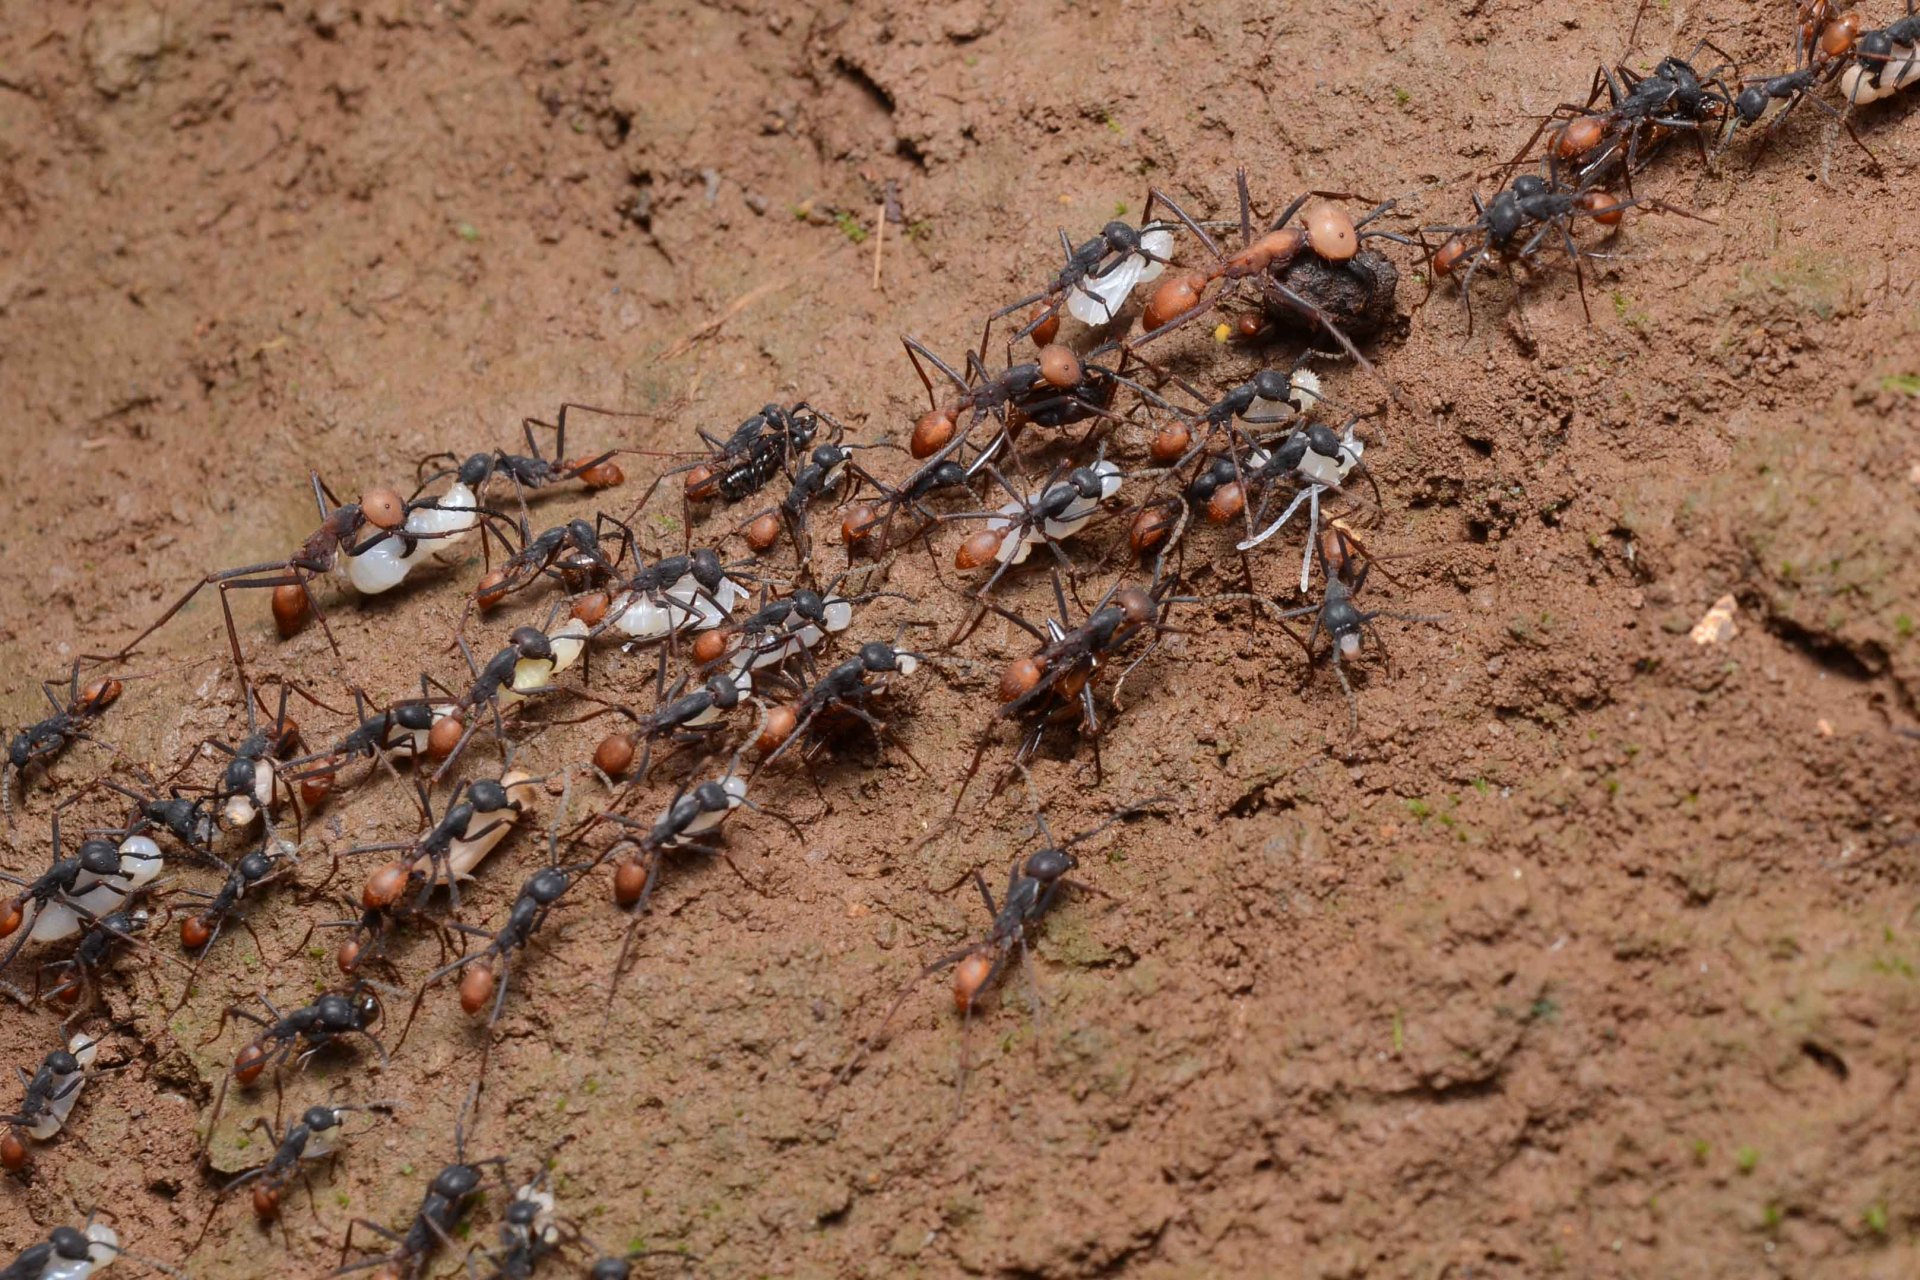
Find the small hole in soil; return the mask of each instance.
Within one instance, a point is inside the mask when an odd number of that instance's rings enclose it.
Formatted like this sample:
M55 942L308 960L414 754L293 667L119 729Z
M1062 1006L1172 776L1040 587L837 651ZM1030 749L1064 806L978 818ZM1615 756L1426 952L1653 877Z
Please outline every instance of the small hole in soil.
M1843 1058L1832 1050L1812 1041L1804 1041L1801 1047L1803 1054L1831 1074L1837 1079L1843 1081L1849 1077L1849 1069Z

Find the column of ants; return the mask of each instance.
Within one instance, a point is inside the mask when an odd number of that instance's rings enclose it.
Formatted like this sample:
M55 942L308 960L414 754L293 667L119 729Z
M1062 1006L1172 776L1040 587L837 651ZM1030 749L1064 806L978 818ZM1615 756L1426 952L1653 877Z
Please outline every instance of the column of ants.
M205 1156L229 1093L293 1077L313 1054L354 1054L384 1070L434 991L451 987L464 1014L494 1026L543 926L596 880L627 919L609 1004L662 881L688 856L724 860L729 815L834 753L891 752L960 805L989 760L992 791L1023 783L1044 745L1102 777L1101 742L1127 679L1175 628L1246 608L1339 682L1350 732L1360 713L1348 672L1383 619L1438 623L1441 618L1361 604L1386 499L1365 466L1394 405L1412 407L1366 349L1397 317L1398 251L1459 292L1471 330L1475 279L1569 264L1584 292L1582 261L1634 211L1682 212L1634 188L1661 155L1690 152L1707 164L1759 126L1759 147L1802 102L1837 117L1866 155L1854 111L1920 81L1920 16L1876 28L1822 0L1798 0L1791 72L1746 76L1710 41L1641 73L1619 64L1595 71L1585 100L1553 106L1466 222L1397 224L1395 203L1315 190L1271 207L1240 172L1223 211L1197 212L1152 189L1139 227L1115 220L1078 244L1061 232L1058 270L989 316L978 346L952 364L914 336L902 342L931 405L897 440L857 441L822 407L771 404L658 475L629 507L535 531L531 512L548 490L621 488L623 447L568 456L569 417L623 415L574 403L522 426L525 450L422 458L410 494L379 487L344 505L316 474L317 531L285 559L211 571L115 653L87 656L45 689L53 714L14 737L5 766L5 811L80 743L103 752L109 769L51 805L46 869L0 873L0 991L23 1006L53 1011L57 1039L0 1122L0 1167L19 1179L70 1121L84 1086L138 1058L101 1014L121 957L144 954L151 983L178 1010L235 924L267 955L250 915L357 883L337 920L318 910L301 942L329 930L339 982L296 1009L230 995L209 1043L241 1029L200 1142L218 1193L194 1249L237 1189L268 1224L307 1165L392 1113L390 1101L313 1099L291 1124L264 1120L266 1160L223 1177ZM263 589L283 640L316 622L339 655L326 609L391 589L476 537L488 567L467 597L455 640L465 673L382 701L343 679L337 692L250 672L231 593ZM442 1167L405 1223L351 1222L336 1273L419 1274L468 1217L492 1174L508 1191L499 1243L479 1254L496 1275L527 1275L547 1257L583 1258L599 1280L626 1275L647 1253L603 1249L556 1202L541 1161L516 1189L505 1157L469 1160L464 1137L476 1083ZM130 760L103 733L113 706L149 674L123 666L207 586L217 589L246 728L235 741L205 740L169 769ZM998 892L974 871L985 917L980 937L914 972L832 1080L852 1083L918 980L946 972L963 1031L1045 915L1074 891L1081 846L1161 802L1129 799L1095 828L1059 839L1036 802L1031 839ZM988 615L1031 638L1003 668L963 769L941 778L894 731L903 689L929 669L956 672ZM419 811L418 833L312 856L306 819L385 779ZM963 615L946 635L856 629L903 556L922 557ZM121 1255L178 1274L129 1250L93 1215L25 1251L6 1275L81 1277ZM540 823L531 867L502 919L461 919L461 888L511 835ZM653 702L641 708L589 686L593 652L651 650ZM547 729L594 722L592 753L536 776L515 759ZM1361 413L1322 387L1315 360L1343 360L1380 408ZM1283 594L1255 591L1251 563L1284 537L1298 547ZM1002 603L1001 584L1035 576L1050 586L1054 615L1034 620ZM524 617L483 661L468 630L514 606ZM1232 344L1259 361L1213 386L1197 366ZM1239 576L1247 590L1197 593L1189 557ZM427 935L440 962L406 982L402 952ZM315 739L288 714L293 699L338 727ZM648 545L667 527L686 531L678 551ZM396 1032L383 1025L393 997L407 1007ZM355 1229L373 1252L349 1259ZM159 940L156 907L178 941Z

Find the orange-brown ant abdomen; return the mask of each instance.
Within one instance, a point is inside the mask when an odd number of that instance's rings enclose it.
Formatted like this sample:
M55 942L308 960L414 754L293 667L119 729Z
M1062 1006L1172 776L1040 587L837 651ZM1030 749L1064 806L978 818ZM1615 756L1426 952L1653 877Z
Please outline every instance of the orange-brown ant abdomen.
M265 1048L257 1042L250 1042L242 1048L236 1057L233 1070L234 1077L242 1085L250 1085L258 1079L266 1067L268 1054Z
M689 501L698 502L710 500L718 494L718 473L713 466L702 464L692 468L685 475L685 496Z
M1180 459L1187 451L1191 443L1191 431L1185 423L1176 421L1160 428L1149 443L1149 455L1153 462L1162 465L1172 464Z
M1230 256L1224 264L1224 273L1235 277L1253 275L1272 269L1284 267L1294 259L1308 242L1308 231L1295 227L1283 227L1267 233L1245 248Z
M1607 121L1603 116L1583 116L1569 121L1556 136L1553 149L1557 158L1563 160L1573 160L1585 155L1599 145L1605 136Z
M703 666L716 661L726 653L730 638L730 628L716 628L697 635L691 647L693 657L696 663Z
M1030 332L1030 336L1037 347L1045 347L1053 343L1058 334L1061 322L1058 308L1050 309L1045 302L1037 305L1029 317L1029 322L1034 325Z
M189 950L196 950L207 945L212 936L212 931L205 919L199 916L190 916L182 920L181 929L182 945Z
M1855 41L1863 28L1863 19L1857 11L1849 10L1826 25L1819 34L1819 50L1825 58L1832 59L1843 57L1852 50Z
M463 1011L470 1016L478 1013L493 996L496 986L496 976L493 969L484 964L473 964L468 966L459 983L459 999Z
M976 569L993 561L1001 548L1004 538L1015 536L1010 530L980 530L966 538L956 551L954 562L956 568L963 571Z
M1148 506L1139 511L1130 523L1129 532L1129 545L1136 555L1144 554L1160 544L1169 534L1176 522L1176 516L1163 506Z
M609 596L604 592L592 592L582 596L575 601L570 611L570 615L590 627L597 626L604 618L610 606Z
M336 965L343 974L351 974L356 969L363 945L358 939L350 937L343 941L336 951Z
M956 1010L963 1014L970 1012L993 967L991 956L981 953L966 955L955 967L952 988Z
M1225 523L1240 515L1245 509L1246 499L1244 486L1236 480L1220 486L1208 501L1207 516L1210 522L1217 524Z
M271 597L271 609L277 631L283 639L291 638L303 628L312 612L306 588L300 584L281 584L273 590Z
M120 680L107 678L88 685L81 692L78 705L87 710L97 712L113 704L123 694L124 686Z
M15 898L0 907L0 938L8 937L20 928L24 917L24 904L20 898Z
M26 1166L28 1159L28 1150L18 1131L10 1127L0 1139L0 1167L10 1172L18 1172Z
M271 1221L278 1216L281 1197L281 1191L276 1188L256 1184L251 1195L253 1211L262 1222Z
M361 898L363 907L369 910L383 910L392 906L405 892L409 878L409 868L406 862L396 861L379 868L368 879L363 887Z
M331 770L302 777L299 786L299 794L302 805L308 808L318 807L331 795L337 777Z
M924 459L934 454L951 442L957 427L954 415L950 410L937 408L929 411L916 421L910 437L909 452L915 459Z
M1003 672L999 685L999 695L1003 703L1012 702L1029 693L1039 685L1044 673L1043 665L1037 657L1027 657L1016 660L1008 665Z
M635 755L635 747L632 737L623 733L615 733L608 736L596 747L593 758L595 767L611 777L621 777L632 766Z
M1192 272L1176 272L1169 275L1154 289L1142 314L1142 327L1151 333L1199 306L1207 278L1204 274Z
M768 709L763 727L755 741L755 748L764 755L776 750L792 736L798 725L797 715L792 707L784 705L776 705Z
M854 546L864 543L870 535L878 519L878 513L871 503L859 502L848 507L843 515L841 526L842 541L845 545Z
M429 730L425 753L428 758L435 761L443 760L451 755L464 733L464 726L457 714L450 714L435 721Z
M1464 259L1469 256L1470 250L1468 243L1462 237L1456 236L1446 241L1434 254L1431 263L1435 275L1442 277L1449 276L1460 267Z
M1625 211L1611 194L1603 190L1595 189L1581 193L1576 204L1583 211L1591 215L1594 222L1609 227L1617 225L1623 220Z
M779 518L775 513L769 512L756 518L749 523L745 531L745 539L750 549L756 553L763 553L771 549L780 538L781 526Z
M613 459L608 459L580 470L576 473L584 486L590 489L599 489L620 486L624 481L624 471ZM580 465L586 459L577 459L564 465L568 470Z
M477 585L475 591L475 602L480 609L487 610L499 604L508 594L508 572L504 569L494 569L483 576Z
M613 891L616 904L623 908L630 907L637 903L644 889L647 877L646 865L630 856L616 865L613 878Z

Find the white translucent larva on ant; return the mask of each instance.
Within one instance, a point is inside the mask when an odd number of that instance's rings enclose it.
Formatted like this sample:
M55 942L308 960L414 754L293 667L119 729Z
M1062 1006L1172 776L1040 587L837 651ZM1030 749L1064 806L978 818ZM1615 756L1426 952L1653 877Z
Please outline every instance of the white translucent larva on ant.
M510 807L492 811L476 811L468 822L467 830L482 833L472 839L456 838L448 847L446 865L452 879L458 881L472 879L473 870L508 835L523 812L532 809L539 789L530 783L526 772L514 770L504 774L500 780L510 800L522 805L518 811ZM433 874L430 859L422 858L415 866L425 874Z
M98 1054L98 1040L83 1033L74 1035L68 1045L68 1051L73 1055L79 1068L76 1072L55 1074L52 1079L48 1103L33 1124L24 1127L24 1132L37 1140L45 1141L56 1135L71 1114L84 1087L86 1069L91 1066Z
M1310 524L1302 565L1300 590L1304 593L1308 590L1318 531L1320 495L1329 490L1337 490L1363 458L1364 442L1356 435L1356 423L1350 422L1340 439L1337 456L1328 456L1308 447L1294 473L1305 485L1276 519L1260 532L1236 544L1236 550L1247 551L1267 541L1286 525L1303 504L1309 508Z
M1920 46L1894 46L1885 63L1879 66L1877 78L1873 74L1873 70L1856 61L1842 71L1839 83L1842 97L1854 104L1867 104L1895 95L1920 80Z
M504 688L498 693L503 704L511 704L530 692L549 687L554 677L568 669L578 661L585 650L590 629L585 622L577 618L569 618L566 623L549 635L549 645L554 655L552 659L522 659L516 663L510 688Z
M1340 652L1343 657L1352 658L1359 656L1361 648L1361 635L1357 632L1351 632L1341 636L1338 643Z
M230 796L223 807L222 816L228 828L243 828L251 824L260 813L272 809L275 798L275 767L272 760L264 757L254 762L254 780L252 792Z
M117 1233L103 1221L89 1222L84 1235L91 1242L87 1258L81 1259L68 1259L57 1256L50 1258L45 1268L38 1273L37 1280L85 1280L111 1263L119 1254Z
M718 827L725 817L744 802L747 791L747 780L742 776L730 774L718 780L727 797L727 807L723 810L700 812L682 831L666 842L669 847L685 843ZM665 819L668 811L662 811L661 820Z
M1045 521L1040 532L1057 541L1067 539L1080 531L1098 512L1101 502L1114 497L1120 490L1123 478L1120 469L1115 463L1104 459L1094 463L1089 469L1100 479L1100 492L1098 497L1077 496L1059 518ZM1038 533L1030 531L1027 536L1035 544L1041 540Z
M155 880L164 868L164 858L159 846L149 837L138 835L126 838L119 847L122 868L115 874L105 878L83 870L76 876L74 890L63 898L56 898L37 911L31 902L24 905L25 924L30 925L28 937L37 942L59 941L79 936L98 918L118 910L134 892Z
M1110 322L1124 305L1128 296L1137 285L1153 280L1162 272L1174 246L1171 231L1155 229L1144 232L1140 238L1141 252L1132 253L1099 276L1090 275L1068 290L1066 301L1068 313L1089 326L1103 325Z
M1263 425L1276 424L1307 414L1323 399L1320 378L1310 370L1300 369L1288 375L1293 393L1287 401L1276 401L1258 397L1251 401L1243 416L1247 420Z
M672 610L675 628L701 631L714 629L724 623L748 592L729 578L723 577L715 590L708 594L690 573L677 581L665 594L667 600L676 607Z
M355 589L363 594L379 594L399 585L422 558L434 552L451 548L478 526L478 518L470 513L478 506L471 488L457 482L430 507L414 507L407 516L405 531L416 537L410 553L397 535L383 538L357 556L342 556L341 569Z
M673 611L656 603L645 594L623 593L615 599L611 607L614 628L638 641L657 641L665 638L672 629Z

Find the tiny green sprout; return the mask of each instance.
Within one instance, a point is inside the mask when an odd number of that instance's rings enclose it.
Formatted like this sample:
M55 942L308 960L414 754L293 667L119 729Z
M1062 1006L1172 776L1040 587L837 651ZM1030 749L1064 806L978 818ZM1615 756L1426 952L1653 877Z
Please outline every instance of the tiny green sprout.
M1405 1040L1403 1015L1397 1009L1392 1018L1391 1031L1392 1048L1395 1054L1403 1052Z
M1492 785L1486 778L1480 777L1473 780L1472 785L1476 792L1483 796L1490 794L1492 789Z
M454 230L461 239L471 242L476 241L480 238L480 233L477 227L470 223L461 222L456 224Z
M1742 1175L1750 1175L1755 1171L1760 1159L1760 1152L1755 1148L1744 1144L1735 1152L1735 1159L1736 1167Z
M566 1095L562 1094L557 1097L555 1107L556 1112L564 1113L568 1106L568 1099Z
M468 1221L462 1221L455 1227L455 1234L464 1241L470 1238L472 1233L472 1223Z
M844 210L835 215L835 225L850 242L857 245L863 243L869 234L852 213Z
M1609 796L1614 796L1618 795L1621 789L1621 782L1617 777L1609 776L1604 780L1603 785Z
M342 1191L336 1194L335 1200L338 1206L344 1209L350 1205L350 1197L347 1192Z
M1414 818L1423 821L1432 815L1433 811L1432 807L1423 798L1409 798L1405 803L1408 811Z
M1888 1210L1884 1203L1877 1202L1868 1206L1862 1215L1862 1221L1869 1231L1878 1236L1884 1237L1888 1234L1889 1224Z
M628 1239L625 1246L625 1251L629 1253L635 1253L647 1251L649 1247L647 1236L636 1235Z
M1412 97L1410 91L1398 86L1391 86L1391 92L1397 105L1403 107L1408 105Z
M326 951L324 947L314 946L309 949L309 957L315 960L324 960L326 956Z
M590 1096L597 1095L600 1089L600 1083L596 1077L588 1077L583 1084L583 1091Z
M1694 1162L1699 1166L1704 1166L1708 1163L1711 1152L1711 1144L1705 1138L1696 1138L1691 1144L1691 1151Z
M241 1135L236 1138L235 1144L237 1149L244 1150L250 1147L252 1139L246 1135Z
M1881 386L1883 390L1901 395L1920 396L1920 374L1912 373L1891 374L1881 379Z
M1109 131L1115 134L1119 134L1123 132L1122 127L1117 120L1110 114L1103 115L1102 122Z
M1893 625L1896 633L1903 639L1912 638L1915 633L1915 623L1912 616L1902 613L1894 616Z
M1781 1207L1776 1203L1769 1202L1762 1210L1762 1222L1765 1230L1772 1231L1779 1227L1784 1217Z
M1127 201L1117 201L1114 207L1114 212L1113 216L1116 218L1122 218L1128 213L1129 207Z
M411 1177L415 1175L415 1166L410 1163L401 1166L399 1170L400 1175L404 1177Z

